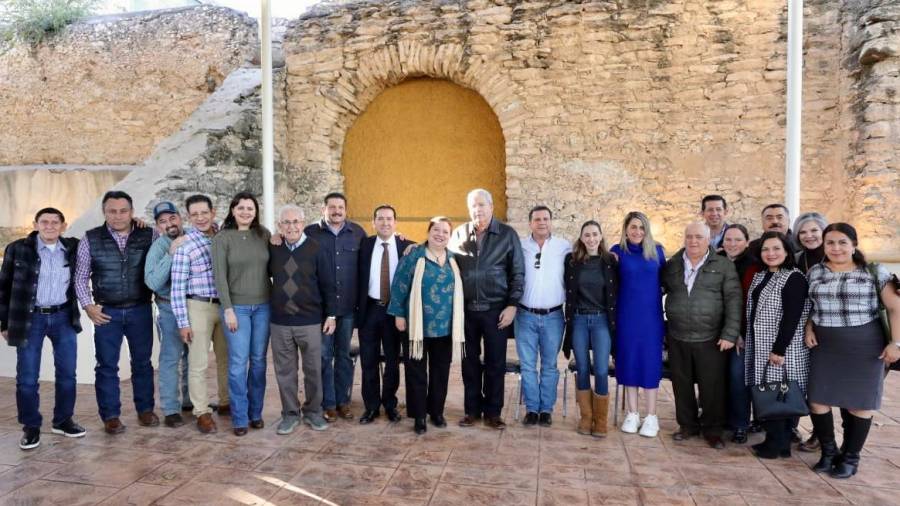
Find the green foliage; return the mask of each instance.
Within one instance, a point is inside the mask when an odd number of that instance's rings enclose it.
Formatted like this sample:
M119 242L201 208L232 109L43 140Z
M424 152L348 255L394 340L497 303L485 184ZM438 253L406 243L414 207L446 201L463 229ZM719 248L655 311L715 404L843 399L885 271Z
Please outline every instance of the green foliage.
M0 0L0 40L8 44L20 42L35 46L39 44L47 38L60 31L66 26L91 14L97 5L99 0Z

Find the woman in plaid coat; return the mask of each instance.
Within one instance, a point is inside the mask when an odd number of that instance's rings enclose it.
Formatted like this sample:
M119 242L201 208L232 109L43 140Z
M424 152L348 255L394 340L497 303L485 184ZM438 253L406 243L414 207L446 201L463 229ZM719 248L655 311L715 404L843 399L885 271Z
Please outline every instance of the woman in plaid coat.
M800 270L796 269L787 237L779 232L766 232L759 241L760 251L755 252L765 267L763 271L756 273L750 286L746 307L745 352L746 382L751 385L781 380L786 370L788 379L797 381L805 396L809 367L809 351L803 340L804 330L810 309L807 280ZM790 445L792 418L765 421L766 437L765 441L752 447L755 454L761 458L772 459L791 456ZM767 363L768 367L767 375L763 378Z

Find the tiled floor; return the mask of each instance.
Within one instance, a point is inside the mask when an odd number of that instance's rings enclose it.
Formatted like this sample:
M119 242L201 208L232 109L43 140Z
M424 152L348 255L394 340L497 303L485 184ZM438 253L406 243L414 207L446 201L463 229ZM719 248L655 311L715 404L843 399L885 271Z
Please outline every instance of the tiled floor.
M191 424L178 429L138 427L129 399L123 399L126 434L106 436L97 417L92 385L80 385L76 419L90 431L84 439L70 440L45 432L40 448L25 453L16 447L21 432L16 420L14 379L0 379L0 505L90 505L274 504L459 505L706 504L897 504L900 499L900 395L900 373L889 377L882 411L878 414L857 476L843 482L814 474L807 467L817 456L795 452L793 458L764 462L753 457L748 447L730 444L722 451L711 450L698 440L675 444L670 437L675 428L669 382L664 382L660 405L661 437L649 439L612 430L605 440L575 434L574 392L569 384L569 417L562 418L560 398L553 428L525 428L513 421L516 379L507 375L505 416L510 426L503 433L480 426L463 430L454 423L462 413L462 389L458 368L454 366L447 409L450 426L416 437L410 420L391 425L383 418L368 426L341 420L322 433L303 427L290 436L275 435L280 408L275 381L270 375L264 418L268 426L239 439L231 434L228 419L219 420L219 434L201 436ZM52 411L52 384L43 384L42 410L47 418ZM352 408L358 415L361 409L358 368ZM129 395L131 385L125 382L122 394Z

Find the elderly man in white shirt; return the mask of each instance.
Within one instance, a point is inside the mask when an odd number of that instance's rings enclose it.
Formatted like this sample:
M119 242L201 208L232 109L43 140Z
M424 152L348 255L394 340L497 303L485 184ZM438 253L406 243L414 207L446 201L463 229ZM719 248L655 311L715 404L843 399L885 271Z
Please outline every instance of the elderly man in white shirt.
M565 322L563 308L565 300L564 271L564 258L571 250L571 245L568 241L552 235L552 211L543 205L532 208L529 214L530 235L521 241L525 263L524 293L519 303L515 321L515 332L517 353L520 361L523 393L526 409L523 425L532 426L538 424L549 427L552 423L552 413L556 400L559 373L557 365L557 357L560 350ZM540 357L540 374L536 367Z

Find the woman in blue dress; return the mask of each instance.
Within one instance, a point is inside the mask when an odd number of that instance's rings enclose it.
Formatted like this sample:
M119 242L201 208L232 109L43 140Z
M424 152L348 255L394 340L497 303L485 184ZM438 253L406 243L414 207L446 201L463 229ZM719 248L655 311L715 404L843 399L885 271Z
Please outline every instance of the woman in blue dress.
M615 366L617 383L625 387L626 416L621 428L622 432L633 433L640 431L641 436L656 437L659 430L656 408L658 388L662 373L662 353L664 329L660 281L660 272L666 260L664 248L653 239L648 218L641 212L631 212L624 218L620 243L610 249L619 257L619 289L616 315ZM641 423L638 407L638 389L643 387L647 406L647 415Z

